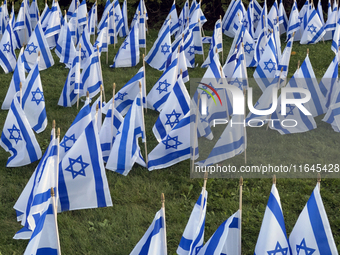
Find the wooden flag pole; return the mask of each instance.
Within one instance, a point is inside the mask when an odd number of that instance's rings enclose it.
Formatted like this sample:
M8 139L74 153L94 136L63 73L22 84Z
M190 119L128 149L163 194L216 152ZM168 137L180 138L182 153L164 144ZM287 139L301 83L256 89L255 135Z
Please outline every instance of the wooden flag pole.
M144 85L143 87L145 102L145 111L147 114L147 104L146 89L146 76L145 61L145 56L143 53L143 72L144 70L143 81ZM143 98L142 99L143 101Z
M161 195L162 210L163 212L163 218L164 232L165 232L164 237L164 241L165 247L164 246L165 251L164 249L164 254L168 254L167 251L167 243L166 228L166 224L165 209L165 197L163 192Z
M276 185L276 175L273 175L273 184Z
M81 52L81 43L79 43L79 75L80 73L80 68L81 64L80 66ZM78 84L77 102L77 110L79 107L79 97L80 91L80 87Z
M97 103L96 108L95 119L95 123L97 123L98 117L98 113L99 107Z
M56 123L54 119L52 122L52 136L54 140L56 136L55 128L56 126Z
M145 162L147 166L148 164L148 160L147 145L145 124L144 116L143 103L142 99L143 95L142 90L142 85L140 81L139 84L141 100L141 109L143 124L143 129L145 137L145 143L144 141L145 149Z
M202 194L201 200L200 215L202 215L204 205L204 201L206 190L206 185L208 177L208 172L205 172L204 177L203 189ZM201 219L201 216L200 217Z
M244 125L244 150L245 166L247 163L247 155L246 157L247 153L246 155L247 147L246 149L247 141L246 126L246 124L245 124ZM244 124L245 122L246 116L246 91L245 89L243 90L244 94L244 106L245 104L244 109Z
M114 103L115 91L116 85L117 84L113 83L113 90L112 103L111 110L112 112L111 117L112 115L111 128L111 134L113 138L113 131L114 127L113 123L114 119ZM110 143L110 148L112 148L112 143Z
M194 171L195 155L195 151L197 135L198 116L199 112L200 95L199 93L197 99L197 104L196 115L194 129L193 142L193 146L194 144L192 151L192 168L191 170L193 174Z
M20 94L19 100L20 98L19 104L20 102L20 106L22 109L22 82L20 82L20 89L19 96Z
M100 56L101 56L99 52L99 47L97 44L97 51L99 63L99 66L101 78L103 89L104 92L104 85L102 72L101 61ZM105 92L103 93L104 99L105 103L106 101Z
M109 44L109 25L110 19L109 12L106 14L108 15L108 19L107 32L107 45L106 60L106 64L108 64L108 52L109 46L108 48Z
M318 173L317 178L317 182L319 190L320 192L321 186L321 177L320 173Z
M240 250L239 254L241 254L241 250L242 238L241 231L242 233L242 200L243 184L243 178L241 175L239 182L239 202L240 218L239 226L240 232L240 236L239 238L240 242L239 244Z
M51 196L53 212L55 219L55 223L57 239L57 254L60 255L61 255L61 251L60 244L59 235L57 219L57 211L56 206L57 202L55 201L57 201L55 195L53 187L51 187Z
M55 180L56 186L56 201L60 200L59 199L58 182L59 184L59 166L60 150L59 146L60 142L60 128L58 128L57 131L57 158L56 171L55 175L56 174ZM56 213L58 210L58 203L56 203L55 207L56 209ZM54 122L54 130L55 128L55 120Z
M224 62L223 51L223 33L221 28L221 38L222 44L221 42L222 49L222 53L221 51L222 55L221 53L222 57L222 64ZM222 16L220 15L221 27L222 25Z

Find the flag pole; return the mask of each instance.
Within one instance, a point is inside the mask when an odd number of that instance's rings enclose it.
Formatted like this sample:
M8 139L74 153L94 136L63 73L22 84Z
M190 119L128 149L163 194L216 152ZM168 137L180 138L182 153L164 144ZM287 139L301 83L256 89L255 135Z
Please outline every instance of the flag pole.
M146 23L146 12L144 9L144 24L147 24ZM146 35L145 38L145 55L147 55L146 52ZM144 26L145 26L146 25L144 25ZM145 28L146 30L146 27Z
M78 86L77 101L77 110L79 107L79 101L80 87L80 83ZM80 73L80 66L81 52L81 43L79 43L79 75Z
M243 184L243 178L241 175L239 182L239 204L240 216L240 220L239 224L240 232L239 242L240 252L239 254L241 254L242 235L241 233L242 231L242 200Z
M95 123L97 123L98 117L98 113L99 107L97 103L96 108L95 119Z
M203 25L201 29L202 31L203 37L205 37L204 30L203 29ZM200 0L200 4L199 2L200 6L201 7L202 0Z
M246 126L245 120L246 118L246 91L247 90L243 89L244 95L244 148L245 146L244 151L245 166L247 163L247 158L246 154L247 144Z
M276 187L276 175L273 175L273 183Z
M162 210L163 212L163 220L164 218L163 222L165 235L164 233L164 242L165 248L164 246L165 251L164 249L164 254L168 254L167 251L167 242L166 229L166 225L165 210L165 197L163 192L161 195Z
M203 63L205 60L204 53L204 49L203 44L202 42L202 49ZM201 27L200 17L199 19L198 17L199 28L200 30L200 34L202 32Z
M58 212L58 207L59 193L58 189L59 175L59 166L60 150L60 145L59 147L60 139L60 128L58 128L57 131L57 156L56 173L56 200L57 202L55 208L56 206L56 212ZM54 129L55 127L55 120L54 122Z
M198 117L199 111L200 95L198 92L197 103L196 115L194 129L193 143L194 145L192 151L192 174L194 171L195 155L196 140L197 134Z
M19 101L20 104L21 109L22 107L22 82L20 82L20 93L19 91L20 97L20 103Z
M221 42L222 49L222 53L221 51L222 55L221 53L222 57L222 62L224 62L223 51L223 33L221 28L221 37L222 43ZM220 14L221 27L222 27L222 17Z
M321 184L321 177L320 173L318 173L317 178L317 182L319 190L320 192Z
M100 56L101 58L101 56L99 52L99 47L97 44L97 50L99 65L101 77L102 84L103 86L103 91L104 89L104 85L102 72L101 61ZM104 99L105 103L106 102L105 93L103 93Z
M148 165L148 161L147 144L146 136L145 127L145 123L144 116L143 103L142 96L143 98L142 94L143 96L142 89L142 85L140 81L139 82L140 93L141 99L141 107L142 105L141 109L143 124L143 126L145 138L144 146L145 144L145 160L146 165Z
M57 216L55 196L53 187L51 187L51 194L52 204L53 212L55 219L55 223L57 239L57 254L60 255L61 255L61 250L60 246L59 233L58 229Z
M144 77L143 76L144 87L143 87L145 98L145 107L146 105L145 110L146 114L147 112L147 104L146 89L146 78L145 63L145 56L143 53L143 63ZM143 98L142 99L143 101Z
M114 116L114 103L115 91L116 85L117 84L113 83L113 90L112 103L111 110L112 112L111 117L112 115L111 128L111 134L113 138L113 132L114 124L113 126ZM112 143L110 143L110 147L112 148Z
M106 64L108 64L108 52L109 46L108 48L109 44L109 29L110 19L109 12L106 14L108 15L108 19L107 32L107 45L106 60Z

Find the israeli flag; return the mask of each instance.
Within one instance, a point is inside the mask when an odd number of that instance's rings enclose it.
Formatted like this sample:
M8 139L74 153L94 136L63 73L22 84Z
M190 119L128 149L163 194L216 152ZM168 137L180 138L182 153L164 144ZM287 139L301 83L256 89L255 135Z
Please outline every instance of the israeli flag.
M107 21L107 14L110 10L112 8L112 4L111 4L110 0L107 0L105 5L103 13L100 21L97 27L100 32L104 26L104 25Z
M229 55L225 63L222 68L223 73L224 73L226 78L231 78L232 75L236 67L238 59L239 51L239 49L235 48L235 47L230 49L230 53L231 51L232 53L230 56ZM233 53L232 51L232 49L234 49ZM238 45L240 45L239 43Z
M133 166L136 161L139 164L144 167L146 167L146 165L140 151L140 148L138 144L138 138L142 137L143 142L145 142L145 131L143 121L141 96L138 94L119 129L112 147L106 166L107 169L114 171L125 176L129 173Z
M38 58L35 65L30 72L22 87L22 100L21 105L33 130L38 133L44 131L47 125L47 120L45 104L45 99L42 87L38 64L39 66L40 56Z
M129 255L140 255L144 254L147 255L152 254L163 255L167 255L166 232L165 213L164 208L161 208L156 214L153 221L144 235L137 244Z
M193 35L193 29L196 25L196 23L189 25L189 27L185 28L184 32L183 30L184 38L184 48L185 56L187 60L187 66L193 68L194 68L195 64L195 49Z
M292 9L290 13L288 28L287 33L286 31L287 37L287 41L291 38L294 32L295 32L294 40L300 40L301 36L300 28L300 24L299 13L296 1L294 1Z
M30 38L23 55L22 58L25 64L25 69L29 72L36 62L37 57L38 59L38 54L40 51L39 71L44 70L54 65L54 61L48 45L41 27L40 22L38 22L34 31L31 37Z
M243 126L244 120L244 115L233 115L232 119L231 119L217 142L214 147L211 151L207 159L196 163L199 166L208 166L225 160L233 157L237 155L242 153L247 147L246 136L246 132Z
M42 154L41 150L25 114L20 105L18 100L19 94L18 92L14 97L3 127L0 142L0 146L4 148L6 152L10 152L11 156L7 159L6 167L18 167L22 166L27 165L41 158Z
M299 70L296 74L294 79L295 83L291 83L291 87L301 87L308 90L311 94L311 99L307 102L303 104L309 112L315 117L322 114L326 112L326 100L319 86L315 75L308 55L307 55Z
M94 51L93 46L90 41L90 34L87 27L87 23L84 28L84 30L81 37L80 38L77 48L78 52L77 55L79 55L79 45L81 45L81 55L80 53L81 59L81 68L84 69L84 67L87 61L91 55L93 51Z
M79 56L75 56L77 57L74 57L72 65L70 69L66 80L62 91L58 102L58 105L65 107L70 107L76 103L77 101L77 95L75 92L75 83L79 83L78 84L79 87L80 77L80 69Z
M307 254L315 253L316 254L338 254L330 226L325 209L323 203L318 186L317 184L307 203L301 213L289 237L289 242L292 249L292 255L301 254L302 250Z
M61 29L61 20L58 9L58 2L55 2L51 9L47 26L45 31L44 32L45 37L50 49L54 48L56 45L56 41L58 41L58 37Z
M102 153L104 162L107 162L112 146L114 142L120 126L124 119L120 113L115 109L113 110L114 114L112 114L112 106L107 112L102 126L99 133L99 137L101 146Z
M197 255L211 255L230 254L241 255L241 245L240 247L241 242L240 238L241 234L240 232L241 224L240 220L241 218L241 213L239 209L238 211L231 216L224 222L223 222L207 242L202 249L200 249Z
M241 0L235 0L237 1L233 1L232 5L222 25L222 28L225 35L232 38L235 36L235 32L240 24L240 21L242 21L246 12Z
M189 0L187 0L184 5L178 19L179 29L176 35L176 37L180 35L184 31L188 24L189 12Z
M22 61L22 56L24 51L24 47L22 47L19 54L18 59L9 87L1 108L2 110L6 110L10 108L12 100L13 100L15 94L20 91L20 82L23 84L26 78L24 64Z
M127 36L125 40L120 47L113 61L113 65L109 66L112 68L119 67L129 67L136 66L139 62L140 57L139 44L139 24L137 21L130 31L129 35Z
M97 127L91 120L90 122L71 148L68 151L64 156L59 166L59 183L58 187L59 193L59 198L62 211L74 210L112 206L112 202L109 189L102 156L98 134Z
M288 20L286 12L284 8L282 0L280 0L279 8L278 12L279 16L279 23L280 33L281 35L286 32L288 28L288 24L289 20Z
M7 73L12 72L15 68L17 60L16 59L15 50L13 42L14 38L13 37L13 33L12 20L10 20L2 37L0 43L0 64L6 74ZM14 17L11 18L14 19Z
M309 1L307 0L301 9L299 13L300 26L300 30L301 34L302 35L307 26L308 21L310 12L309 5Z
M92 98L97 95L100 91L100 86L102 85L104 91L104 86L102 78L101 67L100 68L101 63L99 62L100 60L98 52L93 52L84 65L83 72L82 70L81 77L81 82L82 90L79 91L80 96L85 96L87 90L89 93L89 97Z
M47 3L45 3L45 7L40 17L40 22L42 26L42 27L44 31L44 27L43 24L46 24L47 27L47 23L46 23L48 20L49 14L50 16L50 11L51 11Z
M122 28L119 32L119 36L121 37L125 37L129 34L129 30L127 14L127 0L124 0L123 5L121 10L122 12L122 22L123 20Z
M246 66L245 60L243 47L241 46L240 50L239 48L239 53L237 61L233 74L230 79L228 79L229 84L237 87L241 90L246 90L248 86L248 80Z
M190 110L190 97L185 86L181 77L181 75L177 80L177 81L172 90L157 120L152 130L158 142L161 142L167 135L179 122Z
M268 25L267 8L267 1L265 0L264 2L262 11L255 31L255 35L254 38L259 38L260 34L261 34L262 30L268 31Z
M140 91L139 87L139 83L143 84L142 85L142 89L145 85L144 84L144 77L145 73L143 67L141 67L135 76L130 79L115 95L114 104L115 109L123 116L128 112L137 95L138 95ZM103 109L103 113L106 113L112 106L112 97L111 99L106 105ZM144 103L145 99L143 99Z
M338 54L340 43L339 44L340 40L340 16L337 23L336 22L336 27L333 37L332 41L331 50L336 54Z
M167 22L168 24L161 31L158 37L154 43L153 46L145 58L145 62L149 64L152 67L158 70L161 70L161 68L168 57L172 52L171 51L171 39L170 35L169 22Z
M87 20L87 9L86 0L83 0L79 6L78 5L77 15L78 21L78 25L79 27L85 25Z
M30 19L32 27L35 27L38 21L39 15L39 8L38 8L36 0L33 0L30 6L29 11L30 15Z
M110 42L110 36L108 30L109 32L108 24L109 23L105 22L99 34L96 39L95 43L93 45L93 51L97 51L97 45L99 48L99 52L107 52L108 50L108 46Z
M319 84L319 87L322 93L325 97L325 107L328 109L332 102L337 90L338 84L338 68L339 62L337 54L333 59L333 60L327 69L324 75Z
M246 14L243 19L242 23L243 25L247 30L253 39L254 33L253 15L254 10L253 3L253 1L250 1Z
M278 68L277 68L275 76L278 77L279 77L279 75L281 80L285 80L288 75L288 70L291 54L293 45L294 37L295 36L291 37L287 43L283 53L281 59L278 64ZM281 69L282 69L282 73L281 73ZM281 74L281 76L280 77L280 72Z
M206 212L208 193L203 187L201 193L197 201L194 206L183 234L176 252L179 255L193 255L197 254L199 250L203 247L204 235Z
M328 9L332 11L331 12L330 12L326 22L324 25L324 30L328 32L329 31L331 32L335 30L338 17L337 19L338 12L337 7L334 3L334 6L333 11L332 9ZM320 23L321 21L319 17Z
M170 35L172 35L176 33L179 29L179 22L176 7L175 1L174 1L171 8L169 13L160 30L159 29L159 33L166 27L169 21L171 22L169 24L170 28Z
M318 1L317 9L317 13L319 17L321 22L322 22L323 26L325 23L323 13L322 5L321 4L321 0Z
M268 42L260 59L253 75L254 78L257 83L263 92L265 88L269 86L273 80L277 69L278 63L275 44L273 36L273 34L271 34Z
M327 112L322 120L323 121L328 123L331 124L332 127L335 132L340 132L340 104L339 89L336 90L338 90L335 97L334 96L334 101L332 102L331 103L327 111Z
M314 9L310 15L309 17L307 26L304 31L301 38L300 43L301 44L314 44L318 42L322 39L326 32L315 9Z
M123 25L123 20L122 13L119 2L118 0L114 0L113 5L113 6L110 11L110 15L114 15L113 16L109 18L112 20L115 25L115 30L116 36L119 33Z
M46 207L45 205L44 211L37 221L37 225L32 234L31 240L29 242L23 255L40 254L58 254L58 251L60 251L60 246L58 238L59 236L58 231L56 214L54 206L55 202L51 201L55 198L49 194L48 203Z
M130 25L131 27L132 28L138 20L139 23L138 17L139 13L142 14L145 12L146 14L146 20L148 20L148 15L144 0L140 0L134 16L132 20Z
M87 127L92 120L91 114L91 110L89 104L89 100L86 100L85 104L81 109L77 115L73 122L65 134L63 138L60 143L59 160L61 161L66 153L70 150L80 136L83 132L85 128L86 127Z
M273 184L271 190L270 196L266 207L259 235L257 241L255 249L254 255L263 254L274 254L280 252L284 254L290 255L291 253L289 243L287 236L281 204L279 194L275 184Z
M64 23L60 31L60 32L56 46L55 51L56 55L60 58L60 63L64 63L68 66L71 66L74 58L78 55L77 54L72 38L71 32L65 16L64 21Z
M279 23L279 20L277 19L279 16L278 9L277 0L275 0L275 1L272 6L269 13L268 14L267 19L268 17L268 23L269 27L267 28L272 29L274 30L274 26Z
M160 112L163 108L166 101L175 84L177 79L178 69L177 65L178 59L176 58L160 77L151 90L147 96L147 107L151 109L156 110Z
M190 132L190 111L184 116L179 121L159 143L148 155L148 169L149 171L157 169L161 169L166 168L192 157L192 149L190 141L193 141L194 137L189 138L188 134L193 135L194 132ZM196 138L195 159L199 158L198 157L198 147L197 136Z
M70 20L71 19L73 14L77 9L79 5L80 4L78 0L72 0L72 1L67 12L67 18Z
M27 0L23 0L21 4L17 18L14 26L13 29L16 39L18 48L21 48L23 44L24 44L28 41L31 36L32 32L32 27L30 21L29 7L29 3Z
M194 49L194 53L197 54L203 54L203 47L201 30L202 26L202 23L199 22L201 13L200 4L198 3L194 12L190 18L189 23L189 30L191 26L192 27L193 41Z
M258 38L255 46L254 59L257 63L257 65L258 65L261 59L262 55L263 55L268 42L268 33L267 28L263 28L261 33L260 34Z
M95 26L96 28L98 20L97 7L97 2L95 2L92 7L88 14L88 27L89 33L90 35L94 35L95 31Z
M222 36L221 21L222 20L218 19L215 24L214 30L212 38L212 42L211 42L208 56L205 60L201 67L203 68L208 67L209 63L210 65L211 60L210 56L212 56L217 53L222 52Z

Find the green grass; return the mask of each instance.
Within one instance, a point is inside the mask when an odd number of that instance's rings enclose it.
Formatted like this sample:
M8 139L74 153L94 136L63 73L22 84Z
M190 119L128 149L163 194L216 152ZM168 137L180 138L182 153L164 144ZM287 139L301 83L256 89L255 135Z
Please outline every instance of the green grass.
M189 160L168 168L150 172L136 164L126 178L111 171L106 171L114 207L66 212L58 214L58 221L62 254L129 254L133 248L145 232L161 205L160 198L161 192L165 193L166 203L167 237L169 254L174 254L194 204L198 197L204 180L190 178ZM316 118L318 129L306 133L283 136L272 130L265 131L265 127L247 129L248 138L247 161L248 165L258 165L262 163L276 165L330 163L338 163L339 135L332 130L331 126L321 121L322 117ZM20 224L16 220L15 212L13 206L37 165L37 162L27 166L18 168L5 168L9 154L0 149L0 251L2 255L23 253L28 241L11 239L20 228ZM71 108L62 108L57 105L68 71L54 54L56 65L40 73L45 96L48 124L47 130L35 136L44 152L48 144L52 120L56 119L57 127L61 128L62 137L78 112L75 106ZM245 179L243 191L242 238L242 254L253 254L272 183L271 179ZM206 242L220 224L239 208L239 193L238 179L208 179L207 188L209 193L205 232ZM316 179L292 179L277 179L277 187L279 191L288 235L291 231L301 211L316 184ZM290 76L295 72L298 59L302 62L309 47L311 61L317 77L322 77L334 55L330 49L331 41L308 46L295 42L293 49L297 54L291 57L289 72ZM321 184L321 193L331 226L336 244L340 248L339 179L324 179ZM142 65L142 60L136 67L111 69L105 62L105 53L101 57L106 99L108 101L112 96L112 85L114 81L117 85L117 91L135 74ZM145 116L149 152L158 144L151 130L158 116L157 112L148 110ZM147 92L150 90L162 73L146 65ZM2 89L0 100L1 105L11 79L11 74L4 74L1 70L0 77ZM198 68L188 70L191 78L199 78L203 76L205 69ZM242 154L227 161L238 167L244 164L244 155ZM147 51L151 48L158 32L152 30L147 37ZM224 37L224 60L225 60L232 42L230 38ZM115 50L111 44L109 56L110 65L119 47L118 45ZM2 128L8 111L0 111L0 126ZM247 76L252 77L254 69L249 67ZM254 88L256 98L261 94L259 88ZM201 56L197 56L196 60L200 65L203 61ZM205 45L205 56L209 46ZM144 154L144 146L140 147Z

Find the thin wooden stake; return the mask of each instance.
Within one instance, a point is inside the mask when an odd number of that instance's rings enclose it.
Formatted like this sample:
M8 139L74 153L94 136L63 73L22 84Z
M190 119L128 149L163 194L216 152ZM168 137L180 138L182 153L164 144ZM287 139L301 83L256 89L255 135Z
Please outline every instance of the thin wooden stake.
M101 61L100 56L101 56L99 52L99 47L97 44L97 52L99 61L99 65L101 78L103 89L104 92L104 85L102 72ZM106 102L105 92L104 94L103 92L104 100Z
M203 63L205 61L204 50L203 43L202 45L202 49ZM202 28L201 30L201 25L200 18L198 18L198 20L200 32L201 34Z
M164 249L164 254L168 254L167 251L167 243L166 228L166 224L165 209L165 197L163 192L161 195L162 210L163 212L163 220L164 218L163 222L165 235L164 233L164 241L165 247L164 246L165 251Z
M246 127L246 123L244 126L244 145L245 147L244 152L245 166L247 163L247 153L246 155L247 149L247 140ZM246 114L246 99L245 101L246 95L246 91L244 88L243 92L244 90L244 106L245 104L244 111L244 122L245 124Z
M143 81L144 84L143 88L145 103L145 111L147 114L147 103L146 88L146 76L145 61L145 56L143 53L143 68L144 72Z
M59 235L57 219L56 200L56 198L54 192L53 187L51 187L51 196L53 212L55 219L55 223L57 239L57 254L60 255L61 255L61 251L60 244Z
M80 66L81 54L81 43L79 43L79 71L78 69L79 73L79 77L80 75L80 68L81 64ZM78 87L77 100L77 110L79 107L79 99L80 91L80 87Z
M194 171L195 155L196 142L197 136L197 129L198 121L199 107L200 99L200 95L198 92L197 103L196 116L194 128L193 144L194 146L193 145L192 156L192 168L191 170L193 174Z
M114 133L113 135L114 124L113 126L114 118L114 103L115 91L116 85L117 84L113 83L113 90L112 103L111 110L112 112L111 117L112 115L111 126L111 137L113 137ZM110 143L110 148L112 148L112 143Z
M52 139L55 139L56 136L55 131L56 123L54 119L52 122L52 133L51 131L52 135Z
M241 254L242 240L241 242L242 238L242 234L241 236L242 228L242 200L243 184L243 178L241 175L239 182L239 202L240 218L239 227L240 231L239 235L240 235L239 239L240 241L240 245L239 243L240 250L239 254Z
M273 184L277 185L276 184L276 175L273 175Z
M320 192L321 184L321 177L320 173L318 173L317 178L317 182L319 190Z
M147 144L145 126L144 113L142 99L143 95L142 90L142 85L140 81L139 83L140 92L141 100L141 110L143 123L143 127L145 138L145 143L144 141L145 149L145 162L147 166L148 164L148 159Z
M61 146L57 146L57 155L56 172L55 182L56 184L56 201L59 201L59 193L58 189L59 177L59 165L60 151L60 147ZM58 128L57 131L57 144L59 145L60 143L60 128ZM56 204L56 212L58 212L58 204Z

